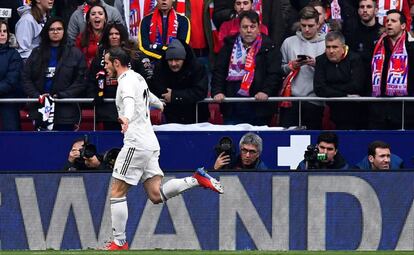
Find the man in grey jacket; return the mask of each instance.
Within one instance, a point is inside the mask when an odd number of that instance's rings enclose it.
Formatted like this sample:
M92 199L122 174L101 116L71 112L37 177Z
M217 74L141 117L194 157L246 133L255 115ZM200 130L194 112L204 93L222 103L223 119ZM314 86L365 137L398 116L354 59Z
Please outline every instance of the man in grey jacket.
M300 20L300 30L296 32L296 35L287 38L283 43L281 48L282 58L282 68L287 77L281 92L282 96L304 97L311 96L316 96L313 87L314 68L316 62L315 58L324 53L325 47L324 36L318 33L319 27L319 14L314 7L307 6L301 10L299 14ZM322 102L302 102L301 110L302 124L308 129L322 129L322 118L324 107ZM280 104L280 125L284 127L298 126L298 121L299 111L298 102L293 102L290 104Z
M103 6L107 12L108 22L113 22L123 24L125 27L125 22L124 22L120 13L116 8L111 6L107 4L102 0L86 0L84 4L80 5L74 12L71 16L68 26L68 42L73 44L76 38L79 33L83 32L86 26L86 22L85 17L87 10L92 6L99 4Z

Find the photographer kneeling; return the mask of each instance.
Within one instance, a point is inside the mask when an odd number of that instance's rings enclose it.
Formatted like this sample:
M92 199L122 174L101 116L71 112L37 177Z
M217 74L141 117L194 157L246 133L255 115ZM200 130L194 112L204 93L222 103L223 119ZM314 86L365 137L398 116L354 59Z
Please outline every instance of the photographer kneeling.
M87 137L83 138L79 138L74 141L68 156L68 161L64 167L64 171L70 171L91 170L109 170L110 168L105 164L103 160L103 156L97 154L95 145L88 143Z
M317 139L317 147L309 146L305 154L305 159L300 162L296 170L319 169L339 169L343 170L345 169L349 169L349 165L339 152L338 149L338 138L336 134L332 132L322 132Z
M220 141L216 148L217 153L219 154L215 162L214 166L214 170L225 169L248 169L263 170L267 170L268 168L260 158L263 146L262 139L257 134L249 132L242 137L239 142L239 154L236 158L234 155L234 150L232 146L232 140L228 137L223 137Z

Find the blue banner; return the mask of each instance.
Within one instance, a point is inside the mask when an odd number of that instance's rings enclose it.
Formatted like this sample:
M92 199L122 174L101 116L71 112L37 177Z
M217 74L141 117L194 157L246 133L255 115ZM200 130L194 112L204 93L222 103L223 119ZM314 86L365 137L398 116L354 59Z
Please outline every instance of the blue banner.
M225 193L220 195L205 189L195 188L160 205L153 205L146 197L141 185L132 188L128 195L129 217L127 227L127 238L132 249L172 249L239 250L249 249L274 250L414 250L414 172L390 172L219 172L211 174L218 177L224 186ZM102 247L105 241L111 237L111 223L108 196L110 173L45 174L28 175L20 174L2 174L0 180L0 250L22 249L39 250L49 249L82 249ZM180 172L175 177L183 177L192 174ZM165 181L175 176L167 175Z
M62 169L66 162L73 141L77 138L83 137L84 134L88 134L90 141L97 146L98 152L103 153L112 148L122 146L122 134L118 132L99 132L0 132L0 153L2 161L0 165L0 171L58 171ZM212 168L216 158L215 147L222 137L227 136L232 139L237 152L239 139L247 132L235 131L160 131L156 132L161 147L160 166L166 171L178 171L195 169L201 166ZM413 151L414 131L338 131L339 143L339 150L352 167L366 156L369 143L375 140L382 140L388 142L391 146L391 152L398 155L404 159L405 167L414 169L413 160ZM261 157L269 168L277 170L296 169L297 165L303 158L304 152L308 144L315 144L320 131L261 131L257 133L263 138L263 152Z

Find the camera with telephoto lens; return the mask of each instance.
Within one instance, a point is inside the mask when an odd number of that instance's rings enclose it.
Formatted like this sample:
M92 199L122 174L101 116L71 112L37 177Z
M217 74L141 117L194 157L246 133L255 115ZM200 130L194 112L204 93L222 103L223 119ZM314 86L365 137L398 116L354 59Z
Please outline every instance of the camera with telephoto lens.
M80 151L80 158L92 158L97 153L96 146L92 144L89 143L88 135L85 135L84 138L84 143L82 147L79 151Z
M224 153L223 155L229 155L230 157L230 162L233 162L235 156L235 152L232 139L229 137L222 137L219 141L219 142L215 147L216 154L217 158L221 153L225 152ZM230 164L228 164L224 166L223 165L223 169L231 167L230 166Z
M308 144L307 149L304 154L305 166L306 169L320 169L321 167L321 162L326 160L327 158L327 154L325 153L320 153L318 147L313 145L309 145Z

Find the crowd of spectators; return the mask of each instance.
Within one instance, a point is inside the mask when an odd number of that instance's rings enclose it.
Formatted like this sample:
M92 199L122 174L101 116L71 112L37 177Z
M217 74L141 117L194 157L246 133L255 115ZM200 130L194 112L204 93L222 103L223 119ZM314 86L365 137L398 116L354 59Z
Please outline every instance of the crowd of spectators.
M140 73L146 80L151 90L167 104L162 122L194 123L197 113L200 121L209 121L209 111L206 104L201 104L196 114L196 102L211 96L215 103L219 102L224 124L278 125L286 128L299 125L298 116L302 117L302 124L308 129L334 128L347 130L364 129L400 129L403 116L407 130L414 128L414 103L406 103L402 114L401 102L384 103L324 102L307 101L300 104L288 100L278 103L268 101L269 97L279 96L288 97L355 97L366 96L379 97L414 96L414 73L410 69L414 60L414 38L411 33L411 17L414 13L414 0L408 0L222 0L184 1L162 0L129 1L89 0L84 1L43 0L0 2L0 8L13 8L13 15L9 24L0 21L0 98L24 97L39 98L39 103L26 106L37 130L78 130L83 109L92 109L86 104L53 102L57 98L94 98L97 120L107 130L120 130L115 105L103 99L116 97L117 80L106 76L103 66L103 55L112 47L121 46L127 49L131 56L130 68ZM20 104L0 104L1 130L20 130L19 115ZM258 102L240 103L223 103L224 98L253 98ZM17 40L17 48L11 48L10 32L14 32Z

